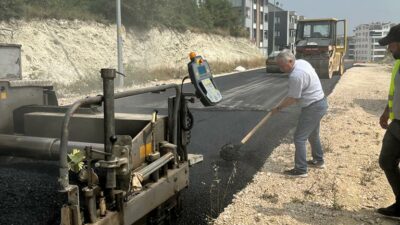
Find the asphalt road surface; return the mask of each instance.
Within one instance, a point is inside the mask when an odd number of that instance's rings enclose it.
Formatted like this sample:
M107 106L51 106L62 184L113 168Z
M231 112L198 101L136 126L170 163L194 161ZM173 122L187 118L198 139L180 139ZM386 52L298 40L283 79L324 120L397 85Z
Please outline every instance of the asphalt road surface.
M205 224L213 218L216 218L226 205L230 203L234 194L244 188L263 164L274 148L278 146L289 135L294 132L300 108L293 106L286 109L281 113L270 118L266 125L261 128L241 149L245 154L238 162L226 162L219 158L219 150L226 143L238 143L259 121L273 107L287 94L287 88L288 76L280 73L268 74L262 69L253 71L224 76L216 78L216 83L223 96L223 101L216 106L205 108L198 102L190 106L195 121L192 131L191 143L188 147L190 153L203 154L204 158L203 162L192 167L190 171L190 187L183 192L184 209L182 215L177 224L184 225L192 224L196 225ZM173 95L172 91L157 96L151 94L123 99L116 102L116 107L119 112L150 112L155 108L165 112L166 104L166 96ZM340 77L336 76L329 80L321 80L326 95L330 94ZM191 84L184 85L184 91L188 92L193 91Z
M258 122L263 116L285 96L287 89L287 75L281 74L266 74L263 69L215 78L217 84L222 93L224 99L220 104L214 107L204 108L199 101L190 106L195 120L188 152L204 155L204 161L191 168L190 173L190 187L182 193L184 209L177 224L187 225L192 224L201 225L218 216L225 206L230 203L234 194L246 186L268 157L273 149L281 143L293 132L299 112L299 107L291 107L271 118L242 148L245 153L241 159L235 163L222 161L219 157L219 150L226 143L238 143ZM0 224L54 224L54 219L59 215L59 197L56 192L57 184L58 168L56 162L49 162L25 161L9 163L2 161L0 165L0 207ZM116 103L117 112L144 113L151 113L156 107L162 113L166 113L167 102L165 97L173 95L173 91L160 94L147 94L119 100ZM329 95L340 78L336 76L329 80L321 80L326 94ZM186 84L183 91L190 92L194 90L191 84Z

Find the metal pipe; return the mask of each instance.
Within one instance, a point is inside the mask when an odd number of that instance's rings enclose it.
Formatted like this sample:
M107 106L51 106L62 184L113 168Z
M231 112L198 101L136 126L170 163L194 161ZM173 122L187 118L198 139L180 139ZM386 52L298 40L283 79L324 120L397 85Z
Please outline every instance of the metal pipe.
M160 158L150 164L137 172L137 174L142 178L140 179L144 180L148 179L150 175L159 169L173 159L174 159L174 154L170 152L169 152L165 154Z
M116 2L116 6L117 14L116 12L117 28L117 45L118 65L118 72L122 74L124 74L123 59L123 50L122 46L123 42L121 33L121 0L117 0ZM124 80L123 76L118 76L116 80L117 87L121 88L124 84Z
M79 107L83 105L96 104L102 101L102 96L98 96L79 100L72 105L67 111L63 120L61 134L61 139L59 155L59 170L60 178L59 176L60 191L68 191L72 188L69 183L68 164L67 153L68 155L68 150L67 145L68 147L69 131L69 123L72 116Z
M68 191L70 188L69 182L68 167L68 160L67 162L69 131L69 123L71 118L77 109L82 106L93 104L98 104L102 102L104 96L97 96L93 97L90 97L76 101L77 102L73 103L67 111L63 120L62 128L61 133L61 139L59 155L59 164L60 166L59 171L60 175L59 180L61 191ZM173 143L176 144L177 142L177 125L180 100L181 92L180 86L176 84L170 84L153 87L145 88L133 90L117 93L114 96L115 99L127 97L146 93L151 92L159 91L163 91L169 89L174 88L176 92L176 97L174 107L174 118L173 139Z
M174 119L173 134L173 144L177 144L177 127L178 117L180 102L181 93L181 89L180 85L174 84L168 84L166 85L157 86L133 90L126 91L124 92L116 93L114 97L117 99L146 93L151 92L163 91L165 90L174 88L176 94L174 108L174 116L173 121Z
M112 150L115 139L115 120L114 97L114 81L116 74L115 69L101 69L101 76L103 80L103 91L104 95L103 99L104 103L103 105L104 109L104 148L106 153L109 153L109 155L106 155L106 161L114 161L116 157L112 154ZM111 189L116 187L116 172L115 168L108 168L107 171L107 178L106 187Z
M95 194L96 190L90 187L84 187L83 190L85 196L87 208L87 212L89 215L90 222L93 223L97 222L97 211L96 202L96 198Z
M59 159L60 140L55 138L47 138L27 136L7 135L0 134L0 155L5 156L9 156L29 158L34 159L55 161ZM83 150L85 147L90 146L97 151L104 152L104 145L96 143L76 142L68 142L67 149L69 154L74 149L79 149ZM94 153L92 154L95 159L104 159L104 154Z
M273 7L274 12L273 10L273 24L272 39L273 37L272 44L272 54L275 50L275 8L274 9ZM275 7L276 3L275 4L275 0L274 0L274 4L273 6Z

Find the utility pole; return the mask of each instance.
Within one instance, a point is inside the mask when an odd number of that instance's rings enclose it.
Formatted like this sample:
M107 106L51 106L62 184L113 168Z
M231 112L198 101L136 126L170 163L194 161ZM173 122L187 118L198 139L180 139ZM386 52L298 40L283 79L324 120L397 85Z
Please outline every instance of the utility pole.
M117 40L118 68L119 75L117 75L116 79L116 83L115 83L118 88L120 88L124 86L124 83L123 76L120 75L123 74L124 74L123 62L123 58L122 47L123 42L121 34L121 0L116 0L116 6L117 14L116 12L117 28Z
M276 51L275 50L275 10L276 12L275 7L276 3L275 0L274 0L273 9L273 22L272 20L273 24L273 28L272 35L273 33L272 42L272 52Z

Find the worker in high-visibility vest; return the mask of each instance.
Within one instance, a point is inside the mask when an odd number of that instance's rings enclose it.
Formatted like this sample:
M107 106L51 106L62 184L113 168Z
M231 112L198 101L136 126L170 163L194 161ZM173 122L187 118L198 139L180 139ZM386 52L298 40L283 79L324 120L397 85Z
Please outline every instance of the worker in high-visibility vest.
M381 214L387 216L400 218L400 171L399 167L400 157L400 73L400 24L392 27L386 37L382 38L378 43L382 46L388 45L388 49L392 54L396 61L392 71L391 81L388 100L388 103L383 113L380 118L380 126L387 131L384 136L379 161L380 166L384 171L388 181L392 188L397 201L390 206L385 208L380 208L376 211ZM391 122L389 125L389 118Z

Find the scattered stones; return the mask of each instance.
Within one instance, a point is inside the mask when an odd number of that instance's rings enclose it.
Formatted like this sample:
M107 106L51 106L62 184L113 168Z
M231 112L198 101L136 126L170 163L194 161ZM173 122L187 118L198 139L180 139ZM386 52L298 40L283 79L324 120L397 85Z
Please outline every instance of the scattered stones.
M327 167L324 171L310 168L307 178L290 179L278 172L289 166L293 166L294 145L291 139L277 147L266 162L261 172L256 174L253 182L237 195L233 204L229 205L229 220L223 219L225 212L215 221L215 225L246 224L277 224L304 225L308 224L319 225L361 225L394 225L398 223L379 216L375 213L375 208L389 205L394 201L392 192L383 173L379 167L378 160L381 142L384 132L379 126L379 116L386 103L389 74L384 65L366 64L366 67L354 67L346 72L328 99L330 107L329 111L321 123L321 134L322 144L325 149L325 159Z

